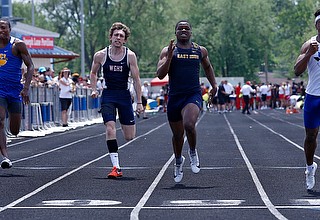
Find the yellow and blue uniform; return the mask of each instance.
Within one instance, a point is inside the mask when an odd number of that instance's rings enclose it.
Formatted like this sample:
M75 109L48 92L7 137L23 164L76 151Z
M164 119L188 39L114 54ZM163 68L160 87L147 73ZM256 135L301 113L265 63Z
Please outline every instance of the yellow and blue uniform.
M22 71L21 72L22 59L12 54L12 47L14 43L15 38L14 37L10 37L10 41L9 42L4 48L0 48L0 81L2 82L0 85L0 96L4 98L9 98L14 100L15 101L21 101L20 93L23 87L21 83Z
M0 105L6 107L11 112L17 113L21 112L21 103L22 99L21 98L20 93L23 87L21 82L22 74L21 65L22 67L22 58L15 56L12 52L12 48L14 44L15 38L11 36L8 44L4 48L0 48L0 101Z
M201 110L202 103L202 99L200 83L199 78L200 64L202 59L202 55L200 46L196 43L192 43L192 47L188 49L183 49L176 46L173 52L174 53L171 61L170 68L168 73L169 77L169 92L168 99L167 112L168 120L173 122L182 120L181 111L188 103L193 103L197 105Z

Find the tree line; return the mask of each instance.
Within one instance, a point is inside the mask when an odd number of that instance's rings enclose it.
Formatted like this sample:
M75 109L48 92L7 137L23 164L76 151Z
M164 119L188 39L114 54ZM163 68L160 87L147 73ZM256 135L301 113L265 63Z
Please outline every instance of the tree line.
M320 6L320 1L308 0L133 0L84 0L85 70L89 74L94 53L108 45L108 31L112 23L119 21L129 26L132 32L127 44L137 55L141 77L154 77L161 48L169 44L170 39L175 39L174 30L175 24L182 19L188 19L192 25L193 41L207 48L217 76L226 77L237 77L242 76L247 80L257 79L257 72L271 71L289 78L294 76L293 71L293 65L299 53L302 43L312 36L317 34L314 25L314 13ZM60 37L55 40L55 44L81 55L80 0L47 0L35 5L35 26L59 33ZM30 0L29 3L19 2L13 3L13 16L24 18L24 23L31 24L32 20ZM64 66L68 66L71 70L80 72L81 64L81 59L76 59L67 63L55 64L55 69L60 69Z

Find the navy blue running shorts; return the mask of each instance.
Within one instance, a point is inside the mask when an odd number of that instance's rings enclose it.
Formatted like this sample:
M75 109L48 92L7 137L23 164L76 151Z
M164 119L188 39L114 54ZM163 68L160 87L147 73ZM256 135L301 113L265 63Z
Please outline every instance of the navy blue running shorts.
M182 110L187 104L192 103L196 104L199 108L200 109L201 109L202 103L202 99L201 92L197 93L195 93L186 95L170 96L170 94L168 98L167 111L167 116L169 121L172 122L182 121L182 116L181 112Z
M310 129L317 128L318 128L320 124L320 96L316 96L308 94L307 93L305 98L304 105L304 126L307 128L312 128Z
M100 109L103 119L104 123L108 122L109 121L116 121L117 113L118 113L120 123L124 125L133 125L135 124L135 120L133 111L131 94L130 94L129 90L110 90L104 89L102 93L101 100L101 111Z
M13 100L10 98L6 98L0 97L0 106L1 106L8 110L8 112L13 113L21 113L22 109L22 102L18 100Z

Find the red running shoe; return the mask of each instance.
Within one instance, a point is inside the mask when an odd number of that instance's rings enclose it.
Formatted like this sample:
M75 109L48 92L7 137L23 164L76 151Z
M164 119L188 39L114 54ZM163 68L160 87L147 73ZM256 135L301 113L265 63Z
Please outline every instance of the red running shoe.
M122 173L121 170L116 167L113 167L111 171L108 175L108 178L115 179L121 177L122 177Z

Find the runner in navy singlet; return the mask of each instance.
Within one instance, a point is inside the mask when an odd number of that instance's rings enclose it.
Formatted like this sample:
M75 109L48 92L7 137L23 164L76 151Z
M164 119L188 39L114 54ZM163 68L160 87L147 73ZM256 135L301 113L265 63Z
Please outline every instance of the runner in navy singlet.
M184 133L185 131L190 148L188 152L192 171L197 174L200 170L200 165L198 155L196 149L196 132L195 125L199 115L202 103L202 97L199 78L200 62L205 72L206 76L212 87L210 93L214 96L216 92L216 82L213 68L210 62L206 48L191 41L192 32L190 22L183 20L176 23L175 32L177 41L175 45L173 39L168 46L163 48L160 55L158 64L157 73L158 78L163 79L168 73L169 77L169 93L167 109L167 116L173 135L172 141L175 156L174 177L174 182L180 182L183 177L182 169L185 159L182 155L182 149L184 140Z
M113 168L108 175L108 178L115 178L123 176L120 168L118 156L118 146L116 136L116 117L118 112L119 119L125 139L130 140L134 138L136 133L134 113L133 111L131 94L129 90L128 81L129 77L132 77L137 100L137 107L136 111L139 113L143 111L142 101L141 100L141 85L137 60L135 53L128 48L124 46L130 34L130 29L125 25L119 22L115 22L109 30L109 35L110 45L107 47L95 53L93 60L90 77L92 86L92 97L96 98L98 94L96 87L97 79L97 73L102 66L106 87L102 92L101 103L101 111L106 130L106 140Z
M8 111L9 120L10 124L9 127L12 134L16 136L19 132L21 123L21 111L22 109L21 102L28 105L29 101L28 93L30 84L34 70L34 66L30 55L24 42L11 36L10 37L11 27L10 21L2 17L0 20L0 81L2 82L0 85L0 148L2 156L1 168L10 168L12 164L8 157L6 140L6 136L4 128L5 124L6 114ZM24 85L21 84L22 75L22 71L21 67L23 61L27 68L27 70L24 76Z

